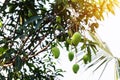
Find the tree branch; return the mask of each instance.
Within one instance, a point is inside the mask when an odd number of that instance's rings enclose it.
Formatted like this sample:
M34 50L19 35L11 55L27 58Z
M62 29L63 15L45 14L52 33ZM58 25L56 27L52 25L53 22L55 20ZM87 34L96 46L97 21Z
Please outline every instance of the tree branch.
M55 39L53 39L53 40L46 45L46 46L36 53L28 57L28 59L32 58L36 56L47 49L50 45ZM25 59L25 58L24 57L24 59Z

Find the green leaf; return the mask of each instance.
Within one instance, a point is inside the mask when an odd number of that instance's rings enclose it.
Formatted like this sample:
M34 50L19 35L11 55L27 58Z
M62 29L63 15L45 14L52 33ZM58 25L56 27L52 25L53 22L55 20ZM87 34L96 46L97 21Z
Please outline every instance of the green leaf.
M41 18L41 17L37 15L38 16L34 16L28 19L23 25L24 26L36 20Z
M81 46L81 50L85 49L86 48L86 44L84 44Z
M87 47L87 50L88 54L87 52L88 60L90 63L91 61L91 52L90 47Z
M64 43L67 51L69 51L69 43L67 41Z
M15 68L17 71L21 70L23 63L23 62L20 56L18 54L15 59Z
M0 29L3 25L1 19L0 21Z
M4 76L0 74L0 80L5 80L5 77Z
M9 12L12 13L14 12L18 5L16 4L12 4L10 5L9 6Z
M59 23L61 23L61 17L59 16L56 17L56 22Z
M92 50L94 53L95 55L97 51L97 49L95 45L94 45L92 45L90 46Z
M8 76L8 80L12 80L14 75L14 73L13 72L9 72Z
M41 20L39 20L37 24L35 26L36 30L40 28L38 27L42 27L39 25L41 24Z
M56 41L57 44L62 48L63 48L62 44L58 41Z
M34 69L35 69L35 67L33 63L28 63L27 61L26 65L30 68L30 71Z
M4 47L0 47L0 57L3 53L4 55L4 52L6 52L8 48L8 46L6 45L2 46Z
M31 67L35 68L34 64L32 63L27 63L28 66Z

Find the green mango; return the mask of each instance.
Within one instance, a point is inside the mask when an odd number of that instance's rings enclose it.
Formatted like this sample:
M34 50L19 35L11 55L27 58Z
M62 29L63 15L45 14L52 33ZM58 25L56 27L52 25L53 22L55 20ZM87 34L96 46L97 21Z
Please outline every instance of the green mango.
M88 55L86 53L83 57L83 60L86 65L88 61Z
M60 52L59 48L55 47L54 46L51 50L53 54L53 55L56 59L60 56Z
M76 74L79 70L79 65L76 63L75 63L72 68L74 73Z
M69 52L68 55L69 60L72 61L74 58L74 53L73 52Z
M79 32L75 32L72 37L71 39L73 40L71 40L73 45L75 46L79 45L78 44L81 40L81 34Z

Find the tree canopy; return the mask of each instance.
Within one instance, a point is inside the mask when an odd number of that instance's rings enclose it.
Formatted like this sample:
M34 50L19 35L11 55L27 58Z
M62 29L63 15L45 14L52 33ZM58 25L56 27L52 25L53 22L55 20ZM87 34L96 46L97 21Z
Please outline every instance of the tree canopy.
M56 0L52 1L48 0L5 0L4 2L0 2L0 68L1 72L0 73L0 79L4 80L6 79L11 80L13 79L18 80L16 79L25 80L32 80L36 79L43 80L54 80L56 76L62 76L61 72L64 72L60 69L56 69L53 56L57 59L61 53L58 46L60 46L69 51L74 51L72 52L76 53L80 50L84 52L85 52L85 54L82 59L85 64L89 63L92 59L91 58L93 51L96 55L97 49L96 44L100 47L104 47L98 44L98 42L95 42L87 37L86 32L88 32L92 35L94 35L96 31L96 30L99 26L99 21L100 21L104 20L104 16L108 13L110 12L115 15L114 8L119 5L119 1L117 0L63 0ZM72 61L73 56L77 54L69 54L70 61ZM76 60L75 66L76 68L76 64L78 69L78 65ZM5 70L5 74L2 74L2 70L4 72ZM72 70L76 73L78 72L74 70ZM93 37L96 39L98 38Z

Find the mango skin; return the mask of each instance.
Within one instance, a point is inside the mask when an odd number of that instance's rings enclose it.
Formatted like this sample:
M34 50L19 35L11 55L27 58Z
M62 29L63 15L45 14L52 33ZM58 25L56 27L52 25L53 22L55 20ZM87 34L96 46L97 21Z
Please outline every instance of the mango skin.
M72 44L75 46L77 46L81 40L81 34L79 32L75 32L72 37L71 40Z
M68 55L69 60L72 61L74 58L74 53L73 52L69 52Z
M53 55L56 59L60 56L60 52L59 48L55 47L54 46L51 50Z
M76 75L79 70L79 65L76 63L75 63L72 68L74 73L75 73Z
M84 63L87 64L88 60L88 56L86 55L84 55L83 58Z

